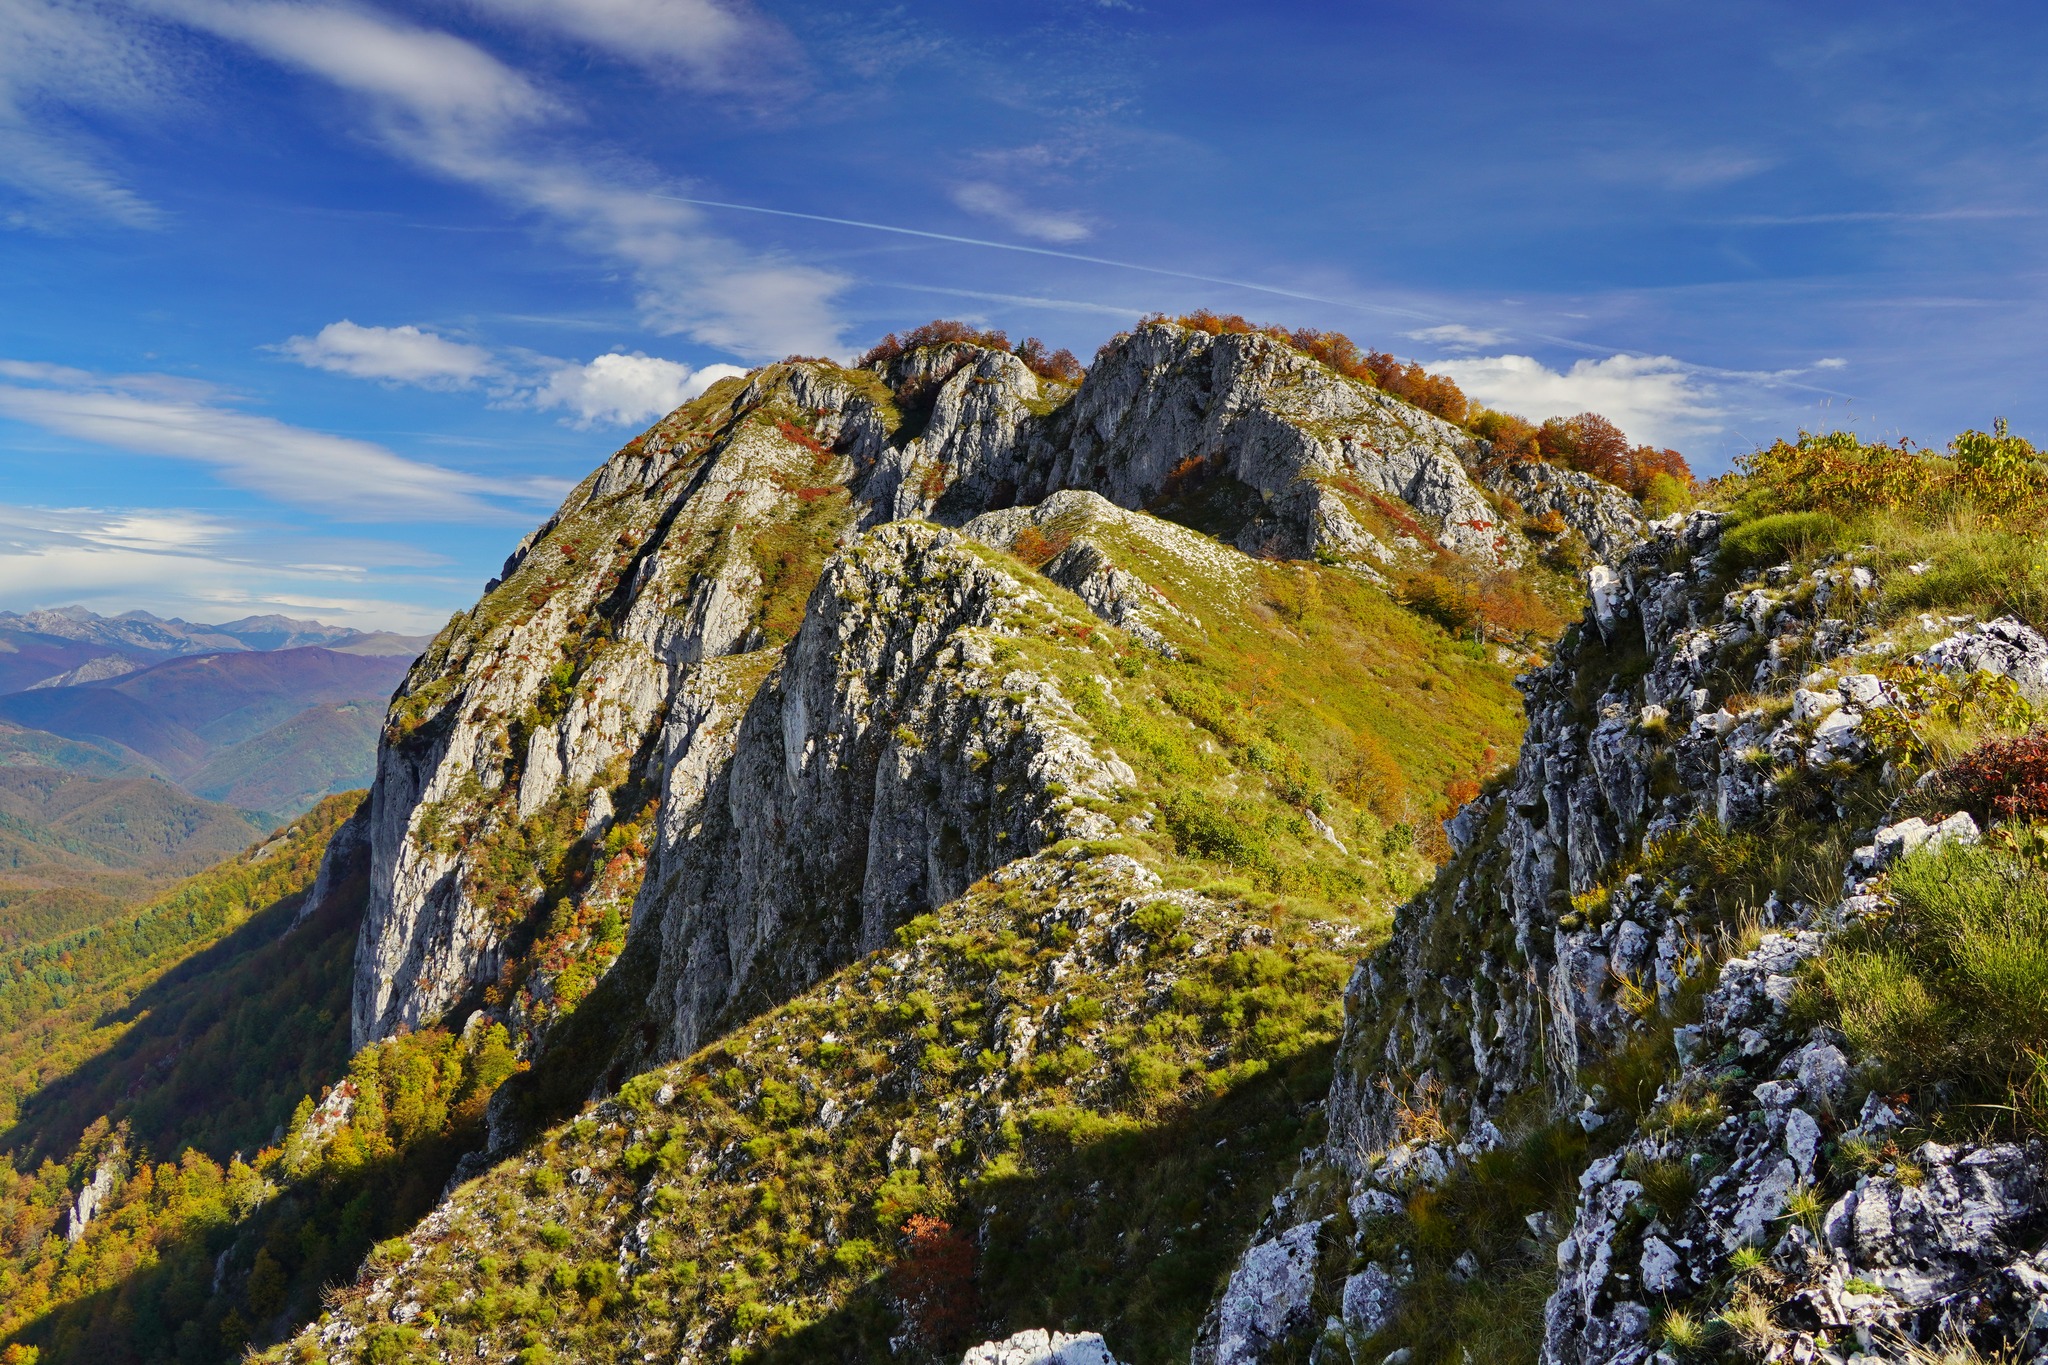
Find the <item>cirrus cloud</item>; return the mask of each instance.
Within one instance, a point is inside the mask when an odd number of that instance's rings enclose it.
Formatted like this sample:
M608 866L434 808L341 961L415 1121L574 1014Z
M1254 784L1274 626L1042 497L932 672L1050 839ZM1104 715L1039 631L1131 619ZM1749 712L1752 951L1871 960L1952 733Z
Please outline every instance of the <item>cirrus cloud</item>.
M762 359L793 353L836 354L842 328L832 300L848 283L841 275L742 247L707 230L696 207L652 191L652 175L621 168L603 149L546 141L576 116L553 95L473 43L445 32L351 6L284 0L155 0L183 22L244 46L282 65L316 76L363 103L367 131L397 155L438 176L476 188L550 224L576 246L624 265L636 284L639 308L654 325L743 356ZM627 8L576 0L582 11L604 11L609 25Z
M0 361L0 389L0 414L63 436L138 455L185 460L211 468L225 481L284 503L311 508L342 520L496 520L527 515L504 504L556 501L570 485L555 479L498 480L412 460L373 442L293 426L269 417L239 410L208 385L161 375L103 375L35 362Z
M1009 190L990 182L976 181L955 186L951 196L957 206L967 211L1002 223L1024 236L1057 244L1067 244L1084 240L1092 235L1092 228L1082 215L1039 209L1025 204Z

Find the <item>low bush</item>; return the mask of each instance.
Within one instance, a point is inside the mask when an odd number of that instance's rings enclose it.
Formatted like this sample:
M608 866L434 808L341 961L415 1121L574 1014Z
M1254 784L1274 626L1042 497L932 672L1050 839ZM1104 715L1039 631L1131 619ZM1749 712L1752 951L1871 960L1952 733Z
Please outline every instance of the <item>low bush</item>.
M1887 512L1929 525L1967 513L1988 526L2025 531L2037 526L2048 507L2048 460L2025 439L2012 435L2001 418L1990 434L1968 430L1955 438L1945 453L1916 449L1907 441L1894 445L1866 443L1851 432L1802 433L1795 442L1782 441L1737 460L1740 482L1735 500L1737 511L1750 517L1789 512L1826 512L1847 520Z
M1941 784L1981 820L1995 819L2031 822L2048 820L2048 734L2038 730L2014 738L1988 740L1942 773Z

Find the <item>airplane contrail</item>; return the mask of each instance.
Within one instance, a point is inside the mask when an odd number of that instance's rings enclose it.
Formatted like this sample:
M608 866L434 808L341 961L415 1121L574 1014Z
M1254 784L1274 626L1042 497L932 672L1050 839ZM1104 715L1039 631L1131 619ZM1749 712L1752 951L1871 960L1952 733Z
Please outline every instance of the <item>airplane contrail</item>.
M1119 268L1168 277L1238 288L1299 300L1379 312L1430 322L1445 323L1452 319L1412 309L1340 299L1225 277L1217 277L1078 253L831 216L728 202L652 193L649 197L695 205L817 222Z
M1458 322L1455 318L1403 307L1336 298L1226 277L1219 277L1086 254L785 209L649 192L649 197L696 206L760 214L1066 260L1248 290L1281 297L1441 324ZM1678 361L1684 369L1718 378L1748 380L1842 398L1850 397L1843 392L1801 382L1782 373L1738 371ZM1622 348L1596 346L1577 339L1524 330L1523 336L1593 355L1611 354L1645 356Z

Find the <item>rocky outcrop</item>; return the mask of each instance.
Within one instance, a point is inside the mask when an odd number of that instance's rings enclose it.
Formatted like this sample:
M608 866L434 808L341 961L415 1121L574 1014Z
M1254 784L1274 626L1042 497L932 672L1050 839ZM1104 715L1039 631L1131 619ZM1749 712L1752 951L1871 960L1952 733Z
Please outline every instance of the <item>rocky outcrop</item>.
M1071 709L1050 675L999 663L995 648L1051 606L1017 579L977 557L959 535L927 526L890 525L868 535L832 562L785 657L750 698L686 689L672 713L664 741L668 767L657 845L634 918L662 936L662 965L651 1004L668 1031L663 1050L677 1056L696 1048L710 1023L745 990L786 995L853 956L880 946L894 926L957 895L986 872L1060 838L1107 834L1110 823L1073 803L1089 795L1105 796L1132 775L1114 755L1097 755L1075 730Z
M95 1162L91 1175L84 1183L66 1213L64 1236L67 1242L75 1244L83 1238L91 1222L109 1203L126 1171L127 1159L124 1145L119 1138L112 1138L104 1144Z
M1810 1191L1826 1173L1824 1144L1881 1147L1913 1117L1872 1093L1854 1115L1840 1112L1853 1084L1849 1060L1825 1029L1802 1035L1786 1022L1793 973L1825 940L1819 929L1768 933L1756 949L1723 965L1700 1025L1687 1029L1683 1050L1692 1060L1665 1088L1673 1096L1704 1091L1734 1055L1748 1074L1769 1077L1750 1086L1750 1100L1699 1142L1653 1132L1592 1163L1582 1176L1576 1224L1558 1247L1559 1285L1547 1307L1544 1359L1552 1365L1635 1365L1658 1351L1654 1310L1663 1299L1688 1297L1729 1276L1731 1254L1746 1248L1769 1253L1750 1273L1789 1326L1756 1322L1748 1345L1772 1359L1819 1359L1828 1339L1891 1344L1961 1338L1987 1329L2023 1339L2048 1326L2048 1283L2040 1277L2038 1244L2048 1227L2048 1192L2039 1176L2048 1147L2005 1143L1957 1147L1926 1141L1860 1180L1815 1219L1787 1213L1795 1192ZM1642 1173L1677 1163L1714 1173L1685 1208L1642 1219ZM1875 896L1851 897L1813 920L1828 927L1878 910Z
M1186 619L1162 589L1117 562L1120 554L1149 551L1168 583L1198 575L1207 591L1233 592L1244 587L1249 567L1244 559L1197 533L1158 518L1126 511L1094 493L1071 491L1054 494L1036 505L986 513L965 524L962 533L997 548L1018 552L1024 531L1036 531L1041 573L1076 595L1102 620L1130 632L1162 652L1171 652L1158 627L1163 618Z
M1488 465L1481 477L1485 487L1512 499L1532 522L1552 516L1566 528L1582 536L1590 550L1603 562L1618 560L1645 538L1640 505L1619 489L1587 474L1528 459Z
M2048 1212L2030 1147L1923 1143L1804 1221L1786 1211L1823 1179L1827 1143L1882 1144L1911 1118L1875 1096L1861 1108L1841 1036L1788 1024L1798 967L1843 928L1880 909L1874 878L1906 852L1980 837L1967 813L1891 819L1840 848L1815 880L1842 891L1755 906L1762 937L1734 954L1715 947L1733 932L1707 870L1690 865L1674 839L1697 830L1703 847L1764 822L1802 790L1823 806L1859 778L1874 782L1886 756L1866 735L1872 715L1905 704L1883 665L2005 676L2031 689L2048 645L2015 620L1902 623L1951 633L1917 655L1872 611L1883 587L1873 569L1839 557L1801 573L1782 565L1731 589L1717 555L1720 520L1699 512L1658 525L1649 539L1592 575L1591 608L1548 665L1521 678L1529 724L1515 768L1445 825L1457 856L1435 888L1399 911L1390 941L1352 975L1325 1140L1244 1256L1194 1350L1201 1365L1266 1361L1322 1336L1316 1360L1367 1360L1400 1344L1389 1332L1414 1272L1400 1254L1328 1258L1332 1217L1361 1236L1529 1132L1532 1112L1596 1137L1570 1225L1531 1214L1531 1247L1555 1240L1557 1279L1543 1326L1544 1359L1557 1365L1638 1365L1662 1349L1665 1306L1727 1282L1739 1248L1766 1252L1756 1291L1770 1300L1750 1347L1774 1359L1817 1360L1828 1341L1924 1341L1971 1332L2020 1341L2048 1319L2036 1262ZM1589 1075L1641 1043L1653 1022L1707 985L1701 1023L1676 1030L1678 1058L1655 1103L1681 1107L1732 1073L1762 1078L1701 1136L1631 1119ZM1696 1170L1698 1193L1678 1209L1668 1191ZM1485 1273L1477 1256L1449 1267L1453 1282ZM1310 1302L1338 1309L1319 1323Z
M531 910L551 892L544 869L516 866L514 852L539 820L577 825L589 841L602 837L647 769L653 741L691 668L757 646L765 591L761 537L778 534L777 552L822 559L852 515L837 484L853 467L795 419L814 420L797 399L837 399L850 422L862 412L853 389L823 384L801 368L780 367L722 405L683 410L606 462L507 563L504 581L442 632L395 696L367 814L371 890L356 961L353 1032L358 1045L435 1019L498 978Z
M1359 554L1373 494L1397 501L1425 517L1439 542L1490 564L1519 562L1527 545L1475 483L1467 464L1481 455L1476 442L1453 426L1364 384L1343 378L1306 355L1260 334L1209 334L1155 323L1105 350L1061 418L1056 449L1044 463L1043 486L1091 488L1125 507L1140 507L1167 493L1227 480L1246 489L1248 511L1233 537L1240 549L1304 558L1322 545L1344 554Z
M1312 1302L1315 1291L1322 1221L1297 1224L1273 1237L1254 1243L1243 1255L1205 1325L1192 1354L1193 1365L1226 1365L1230 1362L1259 1360L1313 1323Z

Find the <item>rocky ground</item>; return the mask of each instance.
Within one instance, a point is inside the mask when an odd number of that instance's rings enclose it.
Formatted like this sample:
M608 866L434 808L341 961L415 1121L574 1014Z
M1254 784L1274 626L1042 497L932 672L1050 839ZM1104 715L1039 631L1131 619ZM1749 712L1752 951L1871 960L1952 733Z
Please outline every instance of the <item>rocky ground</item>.
M1593 604L1575 642L1523 682L1531 724L1513 772L1450 823L1461 857L1352 979L1326 1145L1311 1157L1238 1265L1203 1330L1196 1361L1382 1361L1490 1349L1572 1365L1678 1360L1735 1348L1747 1358L1806 1361L1900 1358L1918 1343L1971 1342L2048 1360L2048 1290L2040 1247L2048 1216L2040 1143L1930 1139L1932 1117L1878 1092L1831 1025L1798 1018L1801 966L1850 929L1887 916L1887 869L1903 857L1982 837L1970 814L1926 809L1925 784L1900 790L1886 736L1922 715L1929 686L1977 687L1987 674L2040 701L2048 643L2022 623L1886 612L1879 577L1855 555L1731 576L1713 513L1660 525L1651 540L1594 578ZM1515 1330L1474 1310L1487 1297Z

